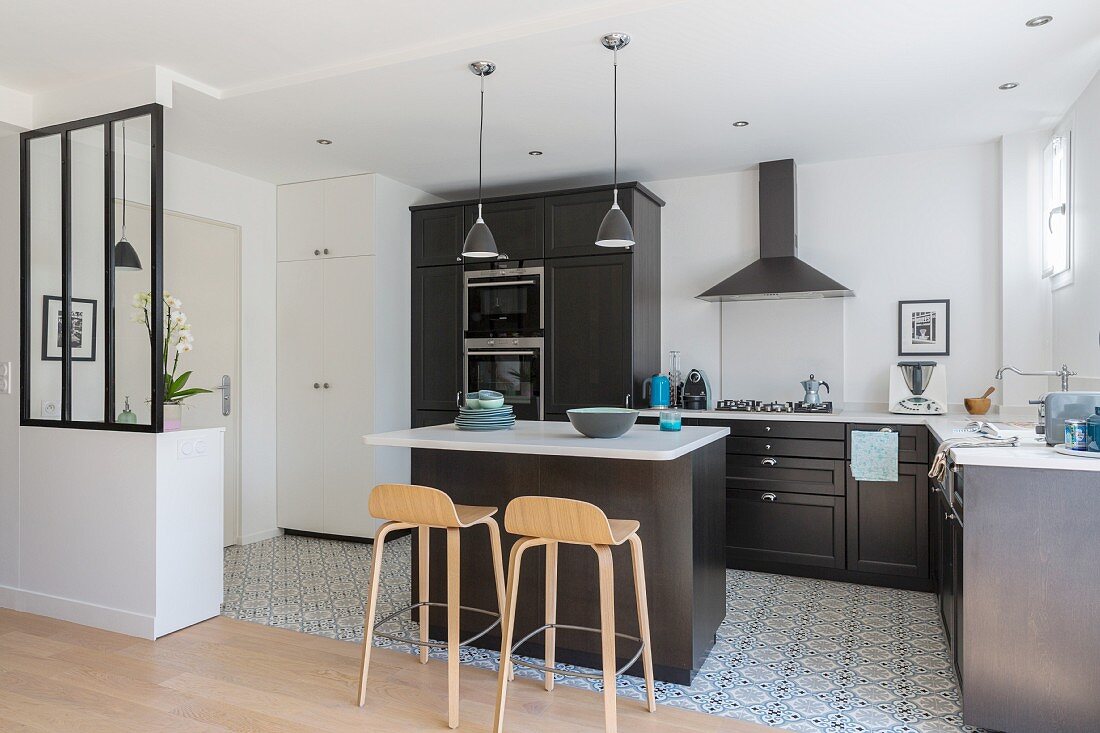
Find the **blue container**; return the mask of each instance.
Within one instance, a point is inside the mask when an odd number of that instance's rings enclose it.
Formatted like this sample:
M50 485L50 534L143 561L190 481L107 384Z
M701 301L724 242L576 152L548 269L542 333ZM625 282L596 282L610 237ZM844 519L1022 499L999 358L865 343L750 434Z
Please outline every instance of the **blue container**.
M650 408L665 408L669 407L671 400L671 384L669 378L660 374L656 374L646 379L643 384L643 399L648 398Z
M1065 435L1064 444L1067 449L1078 451L1086 451L1088 443L1086 429L1086 421L1079 419L1065 419Z
M677 410L668 410L661 413L659 417L659 427L661 431L680 431L682 427L681 413Z
M1097 407L1094 415L1089 417L1086 423L1087 445L1087 451L1100 452L1100 407Z

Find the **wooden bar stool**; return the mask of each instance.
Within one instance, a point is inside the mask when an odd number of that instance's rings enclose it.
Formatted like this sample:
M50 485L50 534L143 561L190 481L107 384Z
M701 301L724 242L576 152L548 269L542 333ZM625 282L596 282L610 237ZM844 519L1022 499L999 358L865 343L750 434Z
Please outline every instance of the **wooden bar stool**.
M543 671L545 675L545 690L552 690L555 674L603 679L605 731L615 733L617 729L616 702L616 677L642 656L647 692L647 707L650 712L656 711L649 621L641 540L637 534L639 521L608 519L602 510L590 503L562 498L527 496L514 499L507 506L505 520L506 531L522 537L511 549L506 603L504 607L499 676L494 731L502 733L508 681L513 677L513 664ZM560 624L556 620L557 570L557 549L560 542L591 546L598 557L601 624L599 629ZM513 644L514 624L522 557L526 549L541 545L547 546L545 624ZM554 667L556 632L558 628L600 633L602 638L602 674L567 672ZM640 638L615 632L614 574L611 547L630 542ZM545 665L537 665L513 658L517 648L540 632L545 632ZM616 636L639 642L639 651L620 669L616 669Z
M448 648L448 726L455 729L459 723L459 646L473 642L502 622L505 586L499 526L493 516L499 510L495 507L456 505L444 492L430 487L401 484L380 484L373 489L369 499L369 511L373 517L388 520L379 530L375 539L370 585L364 620L364 638L358 700L359 707L365 704L367 677L374 635L420 647L420 663L427 663L429 647ZM375 618L385 538L390 532L413 528L418 530L418 602L393 613L377 622ZM460 605L460 529L484 524L489 530L499 613ZM429 532L430 528L441 528L447 531L447 603L429 602ZM397 616L419 608L419 641L383 632L376 629ZM495 621L477 634L465 640L459 641L460 609L495 617ZM443 644L429 641L429 607L447 608L447 642Z

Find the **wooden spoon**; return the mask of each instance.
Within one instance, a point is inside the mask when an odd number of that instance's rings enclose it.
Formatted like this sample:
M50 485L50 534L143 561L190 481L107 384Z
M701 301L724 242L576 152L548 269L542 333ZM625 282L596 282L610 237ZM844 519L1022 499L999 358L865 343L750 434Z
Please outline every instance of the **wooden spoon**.
M990 386L981 397L981 399L985 399L989 397L995 390L995 386Z

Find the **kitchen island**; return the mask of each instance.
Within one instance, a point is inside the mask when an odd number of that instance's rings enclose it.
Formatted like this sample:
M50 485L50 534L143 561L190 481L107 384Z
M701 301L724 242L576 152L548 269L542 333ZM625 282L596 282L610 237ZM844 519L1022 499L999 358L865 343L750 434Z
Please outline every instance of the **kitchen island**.
M612 518L639 520L644 551L656 678L687 685L696 674L714 642L715 633L725 614L725 453L723 440L730 430L722 427L686 427L680 432L660 432L656 426L638 425L620 439L592 440L577 433L569 423L519 421L511 431L463 432L450 425L413 429L363 436L367 445L412 448L412 482L445 490L456 503L499 507L501 526L508 501L523 495L557 496L592 502ZM587 548L562 545L559 557L558 624L599 627L597 557ZM496 610L487 532L463 531L461 567L464 606ZM543 624L545 592L542 561L534 555L523 567L516 618L516 639ZM638 634L628 547L612 548L615 565L616 631L634 636ZM601 665L599 635L558 630L557 661L597 668ZM433 541L430 572L431 598L445 599L446 555L441 530L439 541ZM462 613L463 637L484 627L484 615ZM445 638L444 609L432 609L432 637ZM541 657L541 635L527 643L519 653ZM478 645L494 650L500 647L496 630L478 641ZM517 537L504 531L502 535L505 558ZM635 650L620 642L618 655L624 663ZM414 537L414 587L417 575Z

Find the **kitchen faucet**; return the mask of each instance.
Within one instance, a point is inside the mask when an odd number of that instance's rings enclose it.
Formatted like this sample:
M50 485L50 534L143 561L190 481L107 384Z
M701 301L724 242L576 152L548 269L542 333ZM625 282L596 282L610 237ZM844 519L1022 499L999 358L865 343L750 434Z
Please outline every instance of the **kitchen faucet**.
M1076 376L1077 373L1069 370L1068 365L1064 364L1059 370L1051 371L1027 372L1022 371L1012 366L1006 365L999 369L996 374L996 379L1001 380L1005 371L1011 371L1019 375L1026 376L1059 376L1061 379L1061 391L1065 392L1069 390L1069 376Z

